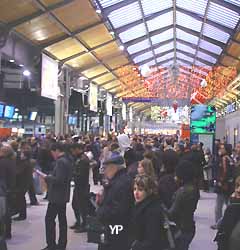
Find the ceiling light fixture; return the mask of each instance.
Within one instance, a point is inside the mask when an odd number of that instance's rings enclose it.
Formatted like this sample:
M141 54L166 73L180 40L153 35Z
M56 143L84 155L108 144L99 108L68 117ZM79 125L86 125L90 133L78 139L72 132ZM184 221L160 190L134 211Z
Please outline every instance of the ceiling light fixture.
M14 63L16 61L14 59L10 59L9 62Z
M123 51L124 50L124 46L122 44L121 46L120 44L119 49Z
M31 74L32 73L28 70L24 70L23 73L24 76L30 76Z
M20 67L24 67L24 65L23 64L19 64Z
M96 13L101 14L101 10L99 8L98 10L97 8Z

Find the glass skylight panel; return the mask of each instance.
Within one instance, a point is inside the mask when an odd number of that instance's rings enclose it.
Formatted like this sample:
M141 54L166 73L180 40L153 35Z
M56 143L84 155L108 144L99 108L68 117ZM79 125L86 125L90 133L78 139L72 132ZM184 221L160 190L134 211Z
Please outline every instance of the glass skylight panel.
M177 0L176 3L177 6L190 11L201 15L204 16L207 4L207 0L199 0L195 1L191 0Z
M111 6L120 2L123 2L125 0L99 0L100 3L103 8L105 8Z
M198 32L200 32L201 31L202 23L203 22L199 21L192 17L188 15L182 13L178 11L177 10L176 16L176 20L178 25L189 28L190 29L194 30Z
M150 66L154 66L155 64L155 60L153 60L149 62L145 65L148 65L150 68Z
M162 64L161 65L161 66L166 67L168 67L173 64L173 61L169 61L167 62L166 62Z
M144 13L145 15L149 15L166 9L172 7L172 0L150 0L152 1L146 0L142 0L141 2L143 7Z
M177 52L177 58L178 58L189 61L189 62L193 62L193 58L185 55L180 52Z
M195 60L195 65L200 66L204 66L205 67L207 65L197 60Z
M119 36L123 43L125 43L131 40L134 40L136 38L141 37L145 35L146 35L146 29L144 24L143 23L138 25L137 25L131 28L126 31L119 34Z
M118 28L127 24L129 24L135 21L142 19L142 16L140 8L138 2L135 2L135 3L127 5L110 13L108 17L112 23L114 27L114 28Z
M145 40L130 46L127 49L130 54L132 54L138 52L145 49L150 48L149 40L147 39Z
M195 36L185 32L186 31L183 31L177 28L176 31L177 29L177 38L178 38L183 40L194 44L197 45L198 43L199 38Z
M201 39L200 42L200 48L202 48L212 52L216 54L220 55L222 51L222 48L214 44L213 44Z
M181 65L188 66L190 64L185 62L184 62L178 59L176 61L181 67Z
M174 57L174 53L172 52L173 53L169 53L163 56L161 56L157 58L157 62L160 62L165 60L170 59Z
M152 52L153 51L149 51L149 52L142 54L138 56L133 59L135 63L138 63L145 60L150 58L154 56Z
M187 52L194 54L195 54L196 50L191 47L186 45L179 42L177 42L177 49Z
M203 31L203 35L210 37L216 40L220 41L224 43L228 43L227 42L230 37L231 36L227 33L223 32L223 31L208 24L205 24L204 27Z
M167 40L173 38L173 29L168 29L170 30L167 30L157 35L151 37L151 38L153 45Z
M154 50L156 54L162 53L169 50L173 49L174 45L173 42L171 42L169 43L164 45Z
M207 54L200 51L198 51L197 56L198 57L210 62L215 64L217 60L215 60L217 59Z
M238 0L225 0L223 1L231 3L240 7L240 1Z
M210 3L210 5L207 16L208 19L227 27L234 29L239 21L240 15L236 12L214 3Z
M164 14L149 21L147 23L149 31L150 32L154 30L156 30L170 25L173 24L173 12L171 11L169 12Z

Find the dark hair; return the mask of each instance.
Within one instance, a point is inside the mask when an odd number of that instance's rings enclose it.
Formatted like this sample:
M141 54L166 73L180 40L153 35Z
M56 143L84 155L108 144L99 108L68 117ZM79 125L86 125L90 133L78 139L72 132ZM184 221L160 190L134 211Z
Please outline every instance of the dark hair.
M77 149L84 150L85 149L85 145L81 143L75 143L70 145L70 149Z
M189 183L193 181L196 175L195 176L195 171L194 166L191 162L186 160L181 160L177 166L176 171L176 175L185 185L185 183Z
M57 150L61 152L65 152L65 148L66 149L64 144L62 143L58 143L60 142L52 144L51 149L51 151L57 151Z
M231 156L232 152L232 145L230 144L224 144L224 147L226 151L227 155Z

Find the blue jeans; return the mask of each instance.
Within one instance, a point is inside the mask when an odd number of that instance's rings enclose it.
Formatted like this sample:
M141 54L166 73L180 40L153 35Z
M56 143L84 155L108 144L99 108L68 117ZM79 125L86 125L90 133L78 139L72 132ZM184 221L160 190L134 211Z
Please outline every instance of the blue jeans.
M191 243L195 235L195 230L191 232L182 232L182 233L178 240L177 239L176 250L188 250Z
M221 193L217 194L217 195L215 207L215 223L217 224L222 217L223 215L223 208L224 204L227 205L228 205L229 200L229 196Z

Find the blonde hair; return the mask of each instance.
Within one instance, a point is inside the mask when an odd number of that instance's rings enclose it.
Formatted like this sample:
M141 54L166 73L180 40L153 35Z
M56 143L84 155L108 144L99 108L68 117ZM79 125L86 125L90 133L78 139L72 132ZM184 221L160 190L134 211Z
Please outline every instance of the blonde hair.
M152 178L156 178L155 172L153 166L152 161L149 159L145 158L141 161L140 162L140 163L142 166L144 170L144 174L145 174L152 177Z
M240 176L236 178L235 183L235 184L236 189L239 185L240 186Z
M155 180L155 179L150 176L143 174L145 175L137 175L135 179L134 180L134 185L138 186L138 187L143 189L146 193L148 197L150 195L153 194L158 194L158 190L156 181Z

